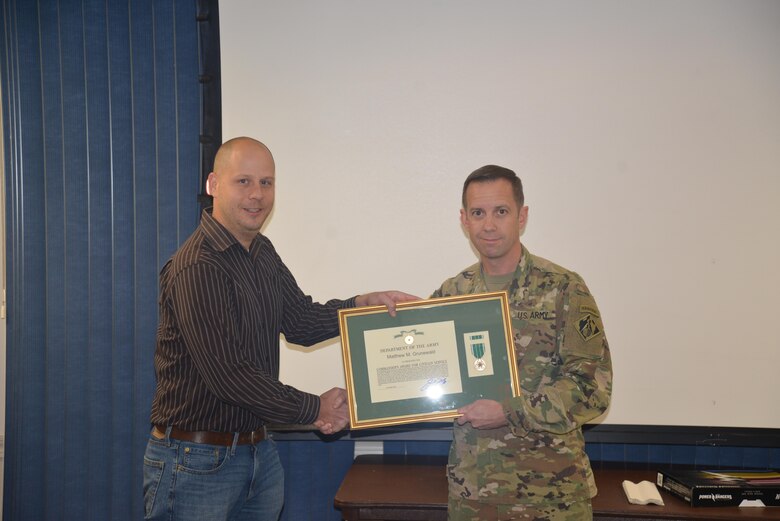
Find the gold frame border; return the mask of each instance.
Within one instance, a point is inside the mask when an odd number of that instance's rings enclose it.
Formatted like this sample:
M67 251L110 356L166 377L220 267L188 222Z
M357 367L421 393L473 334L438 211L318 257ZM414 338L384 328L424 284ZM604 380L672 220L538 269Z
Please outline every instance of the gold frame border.
M457 410L444 411L389 417L379 420L360 420L357 416L353 375L349 342L347 319L352 316L368 315L387 312L387 307L383 305L342 309L338 311L343 360L351 428L356 429L391 426L422 421L433 421L458 417ZM510 376L510 384L513 397L519 396L520 392L508 299L508 293L503 291L434 298L409 302L398 303L396 307L399 311L408 308L421 308L436 307L467 302L474 302L498 299L501 304Z

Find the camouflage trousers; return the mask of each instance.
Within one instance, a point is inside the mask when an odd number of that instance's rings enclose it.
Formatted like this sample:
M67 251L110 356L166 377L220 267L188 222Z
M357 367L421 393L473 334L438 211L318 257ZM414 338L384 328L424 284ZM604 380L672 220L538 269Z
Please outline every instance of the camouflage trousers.
M592 507L590 500L566 505L548 505L528 506L519 504L513 505L507 505L487 503L450 498L448 508L448 521L589 521L593 520Z

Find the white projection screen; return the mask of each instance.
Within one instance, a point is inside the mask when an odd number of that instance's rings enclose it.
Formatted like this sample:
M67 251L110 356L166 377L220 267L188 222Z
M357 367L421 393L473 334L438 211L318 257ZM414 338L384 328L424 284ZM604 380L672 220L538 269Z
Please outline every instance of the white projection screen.
M277 162L276 208L264 229L304 290L319 301L393 287L424 297L477 258L458 222L462 182L472 170L489 163L510 167L524 180L530 222L521 240L530 251L580 273L594 293L603 315L614 364L613 403L602 424L780 428L777 376L780 356L780 1L540 1L378 0L281 1L223 0L220 4L223 139L246 134L266 142ZM282 381L316 394L345 383L338 338L307 349L282 343Z

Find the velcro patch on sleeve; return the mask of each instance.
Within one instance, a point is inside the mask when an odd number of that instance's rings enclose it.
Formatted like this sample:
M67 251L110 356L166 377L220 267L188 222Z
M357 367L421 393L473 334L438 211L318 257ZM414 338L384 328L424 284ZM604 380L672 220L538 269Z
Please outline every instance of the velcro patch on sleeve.
M590 307L582 306L580 309L580 316L577 324L577 328L581 336L586 342L598 336L602 333L602 327L600 324L600 317L596 310Z

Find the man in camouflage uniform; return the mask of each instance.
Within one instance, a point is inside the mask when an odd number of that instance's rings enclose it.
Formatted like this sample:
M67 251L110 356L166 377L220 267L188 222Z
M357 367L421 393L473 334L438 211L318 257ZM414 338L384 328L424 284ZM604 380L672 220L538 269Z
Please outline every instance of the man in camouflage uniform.
M518 239L527 222L528 210L524 203L521 181L512 170L488 164L472 173L464 183L461 221L480 257L480 261L442 284L433 297L508 290L510 309L521 396L500 401L480 399L458 410L462 415L455 422L448 467L450 521L495 520L592 520L591 499L597 491L585 448L581 425L605 412L610 400L612 381L611 361L600 313L582 277L542 258L530 254Z

